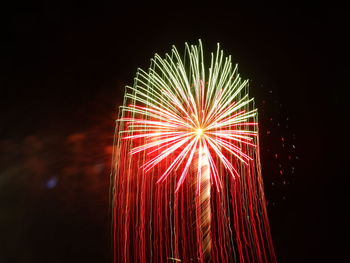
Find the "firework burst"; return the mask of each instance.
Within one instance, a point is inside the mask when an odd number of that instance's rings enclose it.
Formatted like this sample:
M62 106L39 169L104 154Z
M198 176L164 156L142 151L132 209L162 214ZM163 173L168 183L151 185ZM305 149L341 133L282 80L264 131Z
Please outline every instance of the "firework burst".
M275 260L268 223L260 170L258 139L257 111L254 107L254 100L248 96L248 80L242 81L235 65L231 61L231 57L225 57L218 44L217 52L211 55L209 70L205 68L202 45L200 41L198 46L186 46L183 59L175 48L163 58L156 54L148 71L139 69L132 87L127 86L117 125L113 177L115 260L119 262L167 262L171 261L192 262L274 262Z

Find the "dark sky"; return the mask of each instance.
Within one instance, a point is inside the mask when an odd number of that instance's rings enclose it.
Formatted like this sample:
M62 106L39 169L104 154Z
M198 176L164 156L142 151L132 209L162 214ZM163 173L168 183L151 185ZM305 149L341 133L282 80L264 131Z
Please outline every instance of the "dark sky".
M206 54L213 51L217 42L238 63L243 77L251 80L251 91L261 108L262 131L272 130L270 136L262 135L263 165L272 231L279 262L340 262L345 253L345 245L350 239L345 233L345 204L349 198L345 196L345 171L341 168L346 158L342 144L347 136L347 118L343 118L346 86L343 81L350 67L345 63L345 40L348 29L344 8L318 4L308 7L285 6L277 8L261 6L244 7L219 5L191 7L174 3L168 6L138 6L67 3L47 1L51 3L32 4L3 10L1 26L0 127L1 158L0 193L0 262L106 262L110 259L108 201L110 149L112 142L117 106L121 105L124 86L132 83L137 67L147 68L154 53L165 54L174 43L181 51L185 42L194 43L202 39ZM287 172L295 165L295 173L282 179L276 177L271 154L263 152L267 148L286 156L289 150L280 149L280 137L293 138L298 149L291 153L292 157L298 156L298 162L281 161ZM288 130L275 127L288 124ZM282 181L287 181L288 187L281 186ZM271 117L274 124L267 124Z

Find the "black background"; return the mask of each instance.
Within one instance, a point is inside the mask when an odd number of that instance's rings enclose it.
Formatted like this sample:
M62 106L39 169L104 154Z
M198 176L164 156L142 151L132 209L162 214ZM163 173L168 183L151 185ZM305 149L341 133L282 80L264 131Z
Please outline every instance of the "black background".
M346 170L341 168L346 158L347 118L342 117L346 110L346 85L344 81L349 69L345 59L346 39L348 32L346 13L343 7L316 4L308 7L227 6L218 4L193 6L172 2L167 4L128 6L124 4L82 4L46 1L48 2L2 9L0 103L0 152L1 156L0 195L0 262L111 262L110 236L108 203L110 155L117 109L122 102L124 86L132 83L137 67L147 68L154 53L165 54L174 43L181 51L185 42L196 44L202 38L206 54L214 50L217 42L238 63L243 77L251 80L251 91L261 109L263 169L273 237L279 262L343 262L349 240L346 230L346 212L348 208L345 184ZM281 179L276 177L271 154L264 150L268 148L281 155L288 155L289 150L281 149L279 139L274 134L288 138L296 135L296 150L290 154L300 160L294 164L296 173L285 177L287 188L280 183ZM288 129L277 130L276 124L286 125L285 117L291 119ZM273 117L274 125L266 123ZM264 133L271 130L269 137Z

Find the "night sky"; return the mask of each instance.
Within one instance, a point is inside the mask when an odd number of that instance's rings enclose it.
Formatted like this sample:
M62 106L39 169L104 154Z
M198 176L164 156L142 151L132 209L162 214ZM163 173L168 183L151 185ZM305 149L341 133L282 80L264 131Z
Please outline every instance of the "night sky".
M185 43L196 44L201 38L206 55L215 50L218 41L227 55L231 54L234 62L239 63L239 70L243 77L250 79L251 92L259 108L262 164L272 234L279 262L343 262L348 249L349 237L346 231L348 203L349 199L345 194L345 180L348 173L343 167L347 157L345 142L348 132L348 117L344 117L347 85L343 83L350 70L345 58L346 39L349 29L344 8L329 5L270 7L263 6L249 7L210 5L189 6L173 2L167 6L156 5L134 6L102 4L80 4L46 1L51 3L31 4L2 10L0 59L0 262L111 262L111 251L109 201L109 179L111 152L117 108L121 105L125 85L131 85L138 66L146 69L155 52L164 55L174 45L182 51Z

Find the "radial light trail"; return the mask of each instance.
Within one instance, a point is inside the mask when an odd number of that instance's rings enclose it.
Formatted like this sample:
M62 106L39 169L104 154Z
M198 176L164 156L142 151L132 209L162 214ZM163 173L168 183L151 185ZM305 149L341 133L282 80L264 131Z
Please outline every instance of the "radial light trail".
M209 68L205 67L202 44L199 40L199 45L186 45L183 59L175 47L163 58L157 54L151 61L151 66L147 72L139 68L133 86L127 86L123 104L120 108L116 131L112 178L113 192L113 215L115 262L276 262L267 216L260 165L257 114L253 99L248 97L248 80L243 81L238 73L238 66L231 63L231 56L225 58L219 44L216 53L211 55Z

